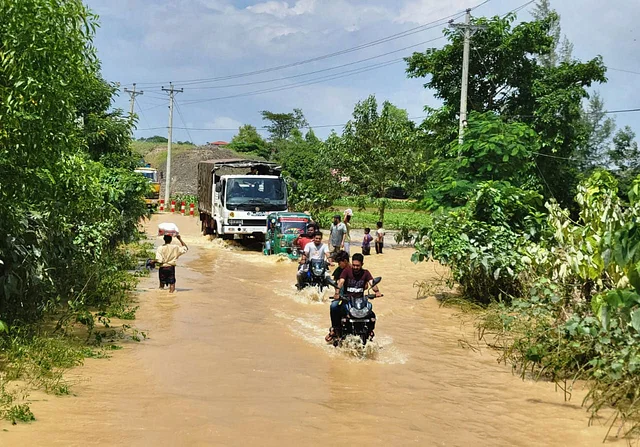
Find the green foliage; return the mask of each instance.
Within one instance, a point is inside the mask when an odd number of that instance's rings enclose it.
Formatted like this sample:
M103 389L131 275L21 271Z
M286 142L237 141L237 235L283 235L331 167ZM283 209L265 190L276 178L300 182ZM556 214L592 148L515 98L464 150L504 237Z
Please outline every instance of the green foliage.
M268 144L257 131L255 127L247 124L240 126L238 133L234 136L229 145L230 148L238 152L245 153L248 155L260 157L266 159L270 158L271 154L271 150L268 145Z
M131 122L117 110L108 112L115 89L101 78L97 59L91 43L96 25L95 19L79 1L51 2L43 0L0 3L0 115L2 122L0 133L0 219L3 223L3 233L0 237L0 313L4 322L11 325L18 321L36 321L48 311L72 309L89 325L85 304L109 304L109 294L93 288L97 281L109 281L116 248L120 243L137 238L137 223L146 213L143 197L148 188L147 181L132 172L138 161L130 149Z
M313 215L317 215L321 209L329 208L340 195L342 190L340 183L336 182L329 169L331 155L328 151L327 146L315 136L312 129L304 136L295 128L288 139L278 141L278 158L283 169L283 175L288 179L289 200L290 208L300 211L310 211Z
M434 219L435 229L417 249L416 258L431 256L452 266L452 272L468 296L478 299L475 285L480 284L486 290L510 290L510 299L489 306L478 323L481 336L501 351L501 360L509 363L525 377L529 373L554 380L569 397L574 380L586 380L591 389L585 401L594 415L603 407L612 406L617 416L626 426L627 434L637 433L640 413L640 236L639 226L640 210L640 178L636 179L629 194L630 204L624 207L618 196L618 183L609 172L597 171L578 185L576 199L580 211L574 221L570 212L554 203L547 203L546 223L542 223L535 199L530 207L515 205L522 200L513 195L513 205L508 206L502 194L482 192L488 199L472 201L464 210L450 213L445 220ZM480 276L470 269L477 265L476 256L486 261L485 271L490 271L498 262L510 264L514 274L503 278L497 273L496 279L507 283L491 284L484 273ZM451 228L473 236L473 240L484 240L480 247L492 247L489 259L468 236L458 236ZM487 235L485 222L493 222ZM507 232L507 224L518 231ZM483 222L469 219L469 213ZM501 218L505 224L497 226ZM511 238L511 245L503 243Z
M424 212L417 212L398 210L385 211L384 228L388 230L401 230L405 227L409 231L417 231L431 224L432 220L432 214ZM374 231L379 220L379 216L378 212L364 211L358 211L354 213L351 222L352 228L357 228L362 229L368 227ZM337 212L334 210L328 210L313 215L319 222L323 228L328 228L332 222L332 216Z
M507 180L517 186L536 189L543 184L545 197L555 197L563 204L570 205L578 174L578 162L572 157L578 148L584 146L589 137L590 129L584 121L581 101L588 96L586 89L596 82L605 82L605 69L599 57L585 63L569 60L558 64L540 61L554 51L557 40L551 35L558 16L549 12L543 19L514 25L515 16L474 19L474 23L485 27L474 34L474 50L470 65L468 104L471 112L485 113L492 112L500 117L505 124L501 125L493 120L496 132L491 135L485 135L480 125L481 141L497 143L501 153L511 157L509 147L499 140L500 127L506 126L504 133L513 142L521 142L523 146L536 143L528 151L517 151L515 156L526 156L525 176L521 177L519 172L500 172L508 177L483 178ZM465 201L438 187L442 183L460 189L459 193L469 192L470 179L458 175L458 163L451 160L451 154L441 152L455 139L459 109L461 66L463 37L453 30L445 30L450 43L441 49L430 49L407 58L409 77L429 77L424 87L432 88L444 104L439 110L428 109L429 116L422 126L428 134L426 154L431 163L426 180L433 179L428 185L425 205L436 209L438 200L442 198L449 201L445 205L459 205ZM470 158L480 149L477 137L466 135L465 139L474 151ZM478 163L482 168L481 175L492 174L495 163L495 158L488 166ZM477 160L463 161L465 167L470 166ZM556 157L566 159L561 164ZM516 120L520 124L510 128ZM514 161L507 166L518 166ZM483 155L491 155L490 149Z
M189 211L189 206L190 204L194 204L197 208L198 201L197 196L189 194L184 194L182 195L177 195L171 198L171 200L175 200L176 204L176 207L177 211L180 211L180 206L182 202L184 202L186 206L186 213L190 212Z
M513 186L506 182L485 182L478 185L465 207L452 211L436 213L431 224L422 229L416 240L416 251L413 256L414 263L432 259L450 267L453 279L462 286L462 291L468 298L484 303L498 299L507 300L520 294L523 286L521 276L527 267L520 253L529 242L539 236L543 230L542 216L538 211L542 196L532 191L522 190Z
M144 138L145 137L141 137L136 140L142 142L159 143L168 143L168 139L165 137L156 135L155 136Z
M607 154L615 127L615 122L613 118L607 117L603 101L597 91L589 99L588 105L583 114L583 118L588 128L589 133L589 137L578 149L576 155L577 156L580 170L584 172L590 172L594 169L605 166L606 162Z
M377 206L376 199L364 195L360 196L344 196L334 201L334 206L346 208L350 208L355 210L364 211L370 208L376 208ZM386 210L414 210L416 207L416 202L412 200L395 200L391 199L387 201Z
M613 144L609 147L607 160L613 168L613 171L621 186L622 197L626 199L624 193L630 189L633 181L640 173L640 152L638 148L638 144L635 140L635 134L629 126L625 126L616 133L613 139Z
M275 142L288 139L294 130L299 130L309 125L301 109L294 109L292 113L277 113L264 110L261 113L264 120L271 123L265 126L269 133L271 142Z
M409 120L406 112L385 101L380 112L374 95L355 105L352 119L346 124L341 137L334 136L327 141L328 150L332 155L331 159L334 176L348 179L344 186L352 192L378 198L385 198L391 188L402 188L410 184L415 177L419 159L415 144L417 134L413 122ZM379 202L380 220L384 220L384 202Z

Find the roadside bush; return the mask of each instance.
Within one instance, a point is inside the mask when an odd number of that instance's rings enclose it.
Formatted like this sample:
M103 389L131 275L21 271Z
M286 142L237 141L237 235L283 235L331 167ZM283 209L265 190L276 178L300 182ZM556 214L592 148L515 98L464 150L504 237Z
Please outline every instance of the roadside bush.
M608 172L595 173L579 185L576 200L580 207L579 218L573 221L568 212L553 203L547 204L549 232L536 244L531 243L523 247L523 261L528 267L527 287L508 304L502 303L487 310L478 325L485 331L480 333L489 343L501 348L501 359L510 364L524 376L528 373L554 380L570 398L573 383L577 380L587 380L590 389L585 402L594 416L604 407L612 407L616 415L609 428L619 423L618 433L629 435L640 433L640 242L638 193L640 189L640 179L636 179L629 194L630 202L628 208L619 201L616 181Z
M465 207L455 210L436 213L431 224L422 229L416 240L416 251L413 257L414 262L429 260L435 260L451 268L453 279L461 285L464 295L469 298L484 303L497 299L507 300L521 294L523 285L522 276L526 266L521 253L528 244L541 233L544 222L541 215L536 210L541 198L537 193L516 188L505 182L483 182L476 187Z
M118 245L137 238L137 224L147 214L143 198L148 189L148 181L133 172L137 158L131 150L131 127L134 123L119 110L109 110L117 87L102 80L92 41L97 24L95 18L79 0L52 3L45 0L0 3L0 88L0 115L3 119L0 134L0 220L3 230L0 239L0 319L9 325L38 321L47 312L62 312L73 307L83 322L91 321L85 305L107 306L116 286L102 291L97 281L114 281ZM43 33L42 29L56 31Z

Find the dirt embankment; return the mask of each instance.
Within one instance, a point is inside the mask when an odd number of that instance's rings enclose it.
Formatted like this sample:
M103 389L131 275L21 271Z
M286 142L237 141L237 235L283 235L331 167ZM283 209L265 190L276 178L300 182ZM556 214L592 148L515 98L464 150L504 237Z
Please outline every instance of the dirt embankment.
M209 145L190 148L181 148L172 152L171 174L172 194L174 195L197 194L197 166L200 161L213 159L246 158L233 151L219 146ZM167 147L164 145L155 148L145 155L145 160L159 170L159 174L161 181L161 198L164 194L164 188L166 176L166 155Z

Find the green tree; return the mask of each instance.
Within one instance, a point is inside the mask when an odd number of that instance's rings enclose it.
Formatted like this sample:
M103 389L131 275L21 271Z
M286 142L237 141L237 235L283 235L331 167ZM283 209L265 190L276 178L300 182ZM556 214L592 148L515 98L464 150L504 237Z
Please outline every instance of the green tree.
M552 9L550 0L538 0L531 14L538 21L543 21L548 20L549 25L548 32L548 36L552 39L548 52L539 55L539 57L542 64L547 67L553 67L557 65L559 61L558 47L560 43L561 29L560 17L554 9Z
M478 18L472 22L485 27L474 34L472 55L470 66L468 103L470 111L498 113L505 121L518 121L526 124L540 135L540 148L535 159L541 182L546 186L546 195L555 197L563 203L572 203L572 190L577 182L577 164L571 161L576 149L588 139L589 132L583 117L581 102L587 95L587 89L595 82L605 82L605 69L599 57L585 63L575 61L563 62L556 66L544 65L539 59L554 49L554 38L549 35L557 16L551 13L546 19L514 24L515 14L506 17ZM428 77L425 87L431 88L444 103L440 109L427 109L429 116L423 125L437 148L447 145L455 138L459 108L461 67L463 39L457 32L447 29L445 33L450 43L440 49L430 49L407 58L408 65L407 72L410 77Z
M435 151L437 163L433 166L422 203L425 208L435 209L443 205L455 207L464 205L467 201L469 194L476 190L478 184L487 181L495 181L508 182L520 188L531 190L540 190L541 186L537 179L534 158L541 145L538 136L529 125L519 122L507 122L494 112L481 113L472 112L469 117L464 143L460 146L456 140L445 147Z
M150 142L155 143L167 143L168 141L169 140L165 137L156 135L154 136L145 138L143 137L139 138L138 141Z
M45 0L25 0L20 2L0 1L0 148L0 219L3 229L0 239L0 314L5 321L32 321L48 310L58 310L65 306L76 310L88 303L101 304L108 303L115 289L122 287L123 282L113 279L117 269L113 262L116 244L136 236L138 220L145 214L143 196L149 184L130 169L136 164L130 148L131 121L122 118L121 111L108 111L115 91L99 74L99 63L91 44L97 24L94 17L79 0L56 2Z
M617 132L613 138L613 143L610 147L608 153L608 158L610 166L614 168L614 173L618 179L620 186L620 190L624 197L629 190L634 180L640 173L640 153L637 142L635 140L636 135L628 125Z
M334 181L330 171L330 157L325 144L315 136L314 132L310 130L303 136L299 130L294 129L289 138L280 142L280 149L278 153L278 159L283 169L283 174L288 178L289 190L289 201L292 207L300 211L310 211L315 216L320 210L325 209L332 205L335 200L340 197L342 190Z
M258 132L254 126L248 124L240 126L238 133L234 136L229 145L230 148L239 152L253 154L259 157L268 158L270 155L270 150L267 143Z
M327 141L333 165L337 170L337 176L349 178L347 186L356 194L366 194L379 199L384 199L391 188L402 188L416 176L415 170L419 152L415 150L416 132L414 124L408 117L407 112L386 101L379 112L375 96L370 96L365 100L357 103L353 112L353 118L346 124L341 138L333 138ZM384 200L379 200L380 220L384 218Z
M271 141L286 140L294 129L300 129L309 125L303 113L300 109L294 109L292 113L277 113L264 110L261 112L263 120L271 122L265 127L269 132Z
M584 120L587 126L588 138L576 151L576 157L578 158L579 166L582 171L589 171L599 167L604 167L607 154L611 142L611 138L615 129L615 121L606 115L603 102L600 95L596 92L591 96L587 107L584 112Z

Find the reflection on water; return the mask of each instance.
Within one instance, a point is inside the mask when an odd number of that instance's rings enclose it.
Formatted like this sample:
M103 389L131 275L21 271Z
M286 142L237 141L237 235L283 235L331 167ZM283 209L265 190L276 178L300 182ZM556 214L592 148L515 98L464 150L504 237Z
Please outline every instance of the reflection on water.
M329 290L321 293L310 288L298 293L294 287L297 264L229 241L212 240L198 235L198 227L187 217L162 215L162 221L177 222L190 249L177 265L178 293L172 295L156 290L157 273L142 281L137 326L150 333L150 339L116 352L109 361L91 360L73 372L90 379L74 388L75 397L65 399L40 396L31 406L39 421L31 425L8 426L0 436L0 445L327 445L332 444L486 446L532 446L600 445L607 429L601 426L589 427L586 411L575 407L585 393L574 392L574 402L564 404L562 393L556 393L552 384L523 382L506 367L496 363L493 351L478 353L458 348L458 338L474 336L472 328L461 328L453 310L440 308L434 299L416 300L415 280L427 280L443 273L441 267L411 264L409 250L386 250L384 255L365 257L365 267L384 278L379 287L385 296L373 302L378 318L375 341L363 347L358 339L349 339L338 349L323 341L329 327ZM152 233L158 220L156 215L148 226Z

